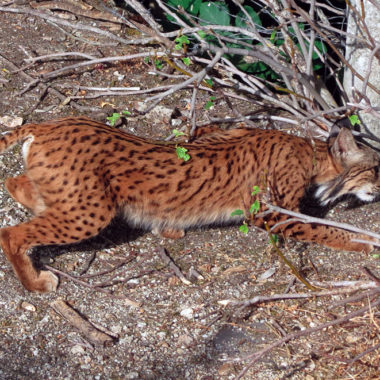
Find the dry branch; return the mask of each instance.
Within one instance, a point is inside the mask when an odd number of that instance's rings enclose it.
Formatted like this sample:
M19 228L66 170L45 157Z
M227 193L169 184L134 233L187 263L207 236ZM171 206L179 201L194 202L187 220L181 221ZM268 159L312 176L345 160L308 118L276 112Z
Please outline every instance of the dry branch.
M105 330L101 331L91 324L88 320L84 318L70 306L66 302L61 299L57 299L50 304L54 311L55 311L63 317L73 326L79 330L81 334L83 334L87 340L96 345L108 346L114 343L115 338L114 334L111 335L104 332Z
M29 84L33 83L33 85L40 85L42 94L46 92L50 93L57 97L61 103L61 104L68 101L73 107L81 112L91 112L97 110L97 108L88 106L82 106L72 101L53 87L41 84L33 78L18 68L16 65L1 54L0 55L0 59L4 62L5 66L9 68L12 71L18 71L19 75L21 75L25 80L29 81ZM28 115L38 106L38 103L42 100L38 98L38 102L29 110L24 114Z
M115 35L107 31L102 30L102 29L83 24L79 22L72 23L67 21L60 18L54 17L46 13L28 8L12 8L4 7L0 6L0 11L12 13L16 13L27 14L33 16L38 17L56 24L70 27L74 29L88 31L105 37L123 44L128 44L135 43L135 41L122 38Z
M256 305L261 303L272 302L281 300L292 299L304 299L318 297L323 297L342 294L349 294L364 289L370 289L375 288L371 291L366 293L360 297L356 297L352 299L347 300L343 303L353 302L354 299L355 301L380 293L380 287L374 282L368 282L364 285L360 284L357 286L344 287L342 288L326 291L303 293L287 294L289 293L280 294L276 294L269 296L256 296L248 300L243 301L227 300L222 300L217 302L224 306L230 306L247 307ZM329 284L318 283L318 287L322 287L321 285L327 286Z

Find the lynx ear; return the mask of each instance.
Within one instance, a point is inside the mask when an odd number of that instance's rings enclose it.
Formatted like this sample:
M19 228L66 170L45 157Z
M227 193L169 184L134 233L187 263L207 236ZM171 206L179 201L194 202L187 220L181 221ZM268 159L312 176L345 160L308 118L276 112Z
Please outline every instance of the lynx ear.
M330 151L334 158L343 165L346 166L358 161L362 159L362 152L356 143L351 131L346 128L341 128L339 132L335 138L329 138ZM333 127L330 136L334 133L336 135L336 129L335 131Z
M329 135L329 140L336 137L337 135L338 137L338 135L341 130L341 128L339 128L337 124L334 123L331 128Z

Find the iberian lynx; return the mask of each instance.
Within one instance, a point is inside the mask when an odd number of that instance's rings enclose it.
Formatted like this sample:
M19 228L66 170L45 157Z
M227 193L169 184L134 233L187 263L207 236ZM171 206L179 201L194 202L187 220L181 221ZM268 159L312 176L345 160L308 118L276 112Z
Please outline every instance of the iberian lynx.
M35 216L30 221L0 230L0 242L3 250L24 287L31 291L46 292L57 289L58 279L49 271L36 271L26 253L34 246L74 243L98 234L117 213L122 213L131 224L155 231L166 237L177 238L182 237L186 228L241 221L242 216L231 216L232 212L252 204L251 193L253 186L261 184L264 177L269 199L273 204L295 211L300 210L300 201L311 186L318 188L315 194L322 205L327 205L345 194L353 194L365 201L372 201L380 193L379 156L366 146L358 145L348 129L344 129L326 142L315 140L313 145L305 139L274 130L238 129L217 132L203 136L191 143L180 144L187 149L192 159L186 162L177 158L174 145L162 144L127 134L103 124L81 117L36 124L27 124L0 138L0 149L3 150L19 141L24 141L23 151L27 173L6 180L5 185L12 197L33 212ZM351 241L355 238L367 238L344 230L328 226L290 221L281 224L274 232L303 241L315 242L336 249L351 251L370 251L373 246ZM265 205L262 201L262 216L254 219L254 224L262 228L266 222L269 227L287 220L287 216L272 212L265 213Z

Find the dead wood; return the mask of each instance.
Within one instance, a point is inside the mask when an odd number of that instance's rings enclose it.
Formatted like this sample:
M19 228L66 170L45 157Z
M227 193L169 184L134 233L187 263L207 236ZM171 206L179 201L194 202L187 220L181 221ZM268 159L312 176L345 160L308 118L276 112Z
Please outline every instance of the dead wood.
M83 317L63 300L61 299L57 299L50 304L54 311L55 311L68 321L67 322L79 330L81 334L83 334L87 340L96 345L108 346L114 343L115 339L114 333L111 337L111 335L94 327L88 320Z

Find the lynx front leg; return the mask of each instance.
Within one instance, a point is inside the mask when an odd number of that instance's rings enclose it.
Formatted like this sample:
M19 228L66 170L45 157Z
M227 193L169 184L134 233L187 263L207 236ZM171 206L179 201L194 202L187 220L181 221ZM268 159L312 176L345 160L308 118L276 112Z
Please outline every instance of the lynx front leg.
M370 240L374 240L368 236L354 233L341 229L335 227L315 224L306 224L298 222L292 222L279 227L273 232L283 234L283 236L293 238L297 240L309 242L314 242L337 250L341 250L357 252L363 252L368 253L372 251L374 247L370 244L366 244L352 241L353 239Z

